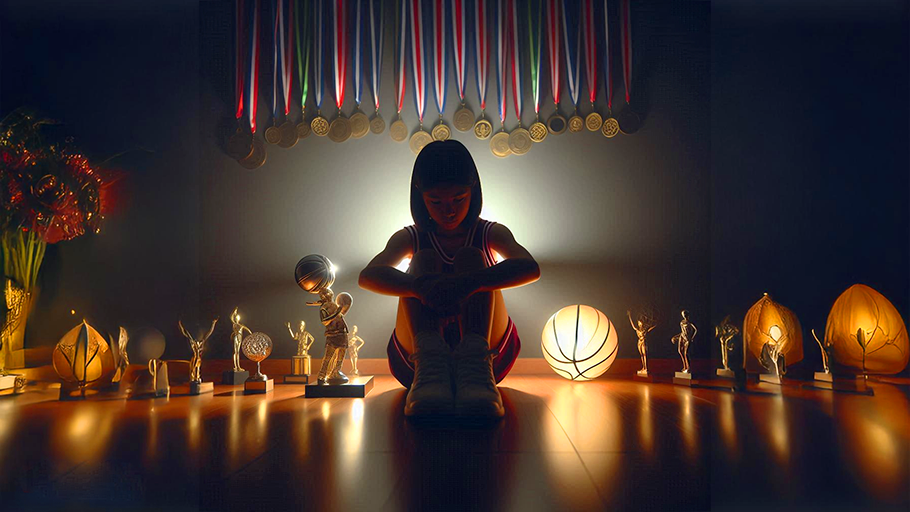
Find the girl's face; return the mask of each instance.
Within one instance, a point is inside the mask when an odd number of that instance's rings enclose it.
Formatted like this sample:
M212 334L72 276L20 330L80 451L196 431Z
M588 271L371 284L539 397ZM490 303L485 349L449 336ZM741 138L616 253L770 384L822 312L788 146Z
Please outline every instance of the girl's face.
M451 231L456 229L467 216L471 202L471 188L463 185L441 185L422 192L425 205L431 217L443 231Z

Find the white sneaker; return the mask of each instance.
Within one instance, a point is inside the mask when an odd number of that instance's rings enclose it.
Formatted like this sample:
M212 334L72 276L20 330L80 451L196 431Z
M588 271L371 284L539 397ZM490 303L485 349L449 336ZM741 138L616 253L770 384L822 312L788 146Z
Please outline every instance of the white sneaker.
M451 354L445 342L438 333L418 333L415 337L416 352L409 356L409 360L416 363L414 379L407 395L404 412L406 416L451 415L454 411L454 396L452 390L452 382L450 364Z
M499 418L505 415L501 396L496 386L495 377L492 365L492 361L497 352L489 349L487 341L481 336L468 333L456 347L453 355L454 365L455 393L455 410L461 416L493 418Z

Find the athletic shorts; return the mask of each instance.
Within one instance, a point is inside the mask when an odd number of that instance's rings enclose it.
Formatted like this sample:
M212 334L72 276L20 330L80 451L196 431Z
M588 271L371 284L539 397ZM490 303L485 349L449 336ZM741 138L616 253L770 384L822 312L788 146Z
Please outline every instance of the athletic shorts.
M493 360L493 371L497 383L503 380L514 364L519 354L521 346L520 339L515 326L510 317L506 331L497 349L498 351ZM414 367L400 343L393 329L387 348L389 364L392 375L405 387L409 389L414 377ZM455 329L444 329L444 338L452 348L458 341L457 324L449 324L449 326L454 325Z

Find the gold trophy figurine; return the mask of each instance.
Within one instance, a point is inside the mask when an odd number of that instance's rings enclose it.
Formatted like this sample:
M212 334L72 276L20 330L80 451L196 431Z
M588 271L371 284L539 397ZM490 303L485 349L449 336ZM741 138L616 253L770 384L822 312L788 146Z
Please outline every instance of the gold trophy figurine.
M819 339L813 328L811 332L814 338L820 347L822 358L823 368L823 372L815 372L814 377L816 381L832 382L833 378L830 369L830 362L831 351L833 347L833 343L829 341L826 342Z
M349 311L352 304L352 296L346 292L342 292L336 297L331 289L327 286L318 291L320 299L314 302L307 302L307 306L320 306L320 320L325 327L326 347L322 365L317 378L318 384L346 384L349 380L341 371L348 343L348 329L343 316Z
M760 361L760 363L771 373L759 375L761 381L776 384L781 384L781 378L787 373L785 352L789 342L789 337L781 329L778 325L771 325L767 333L762 333L768 338L762 347Z
M365 341L357 335L358 326L354 325L350 334L349 343L348 348L350 352L350 358L352 366L352 375L359 376L360 374L358 367L358 361L359 357L358 353L360 348L365 344Z
M729 314L715 329L715 337L720 341L723 368L715 370L717 376L731 379L735 377L734 373L729 367L729 357L728 352L732 351L734 346L732 341L734 337L740 333L739 329L734 325L729 322Z
M675 379L691 380L691 373L688 358L688 350L690 343L692 343L697 333L697 328L689 319L689 312L686 310L682 310L681 313L682 320L680 322L680 333L672 337L671 342L677 345L678 352L682 361L683 367L682 371L675 373Z
M300 321L299 331L294 331L290 322L286 323L287 328L290 335L297 343L297 353L292 359L292 373L284 377L284 383L300 383L307 384L311 373L311 357L308 352L315 340L314 336L306 330L306 325L305 321Z
M230 316L232 327L231 339L233 348L233 368L223 372L223 376L222 383L228 385L238 385L246 381L249 375L248 371L244 370L240 364L240 353L243 336L244 331L251 334L251 330L241 323L241 317L237 308L235 308Z
M208 333L198 339L188 333L180 320L178 323L182 333L187 339L193 354L190 364L190 394L196 395L208 392L213 392L215 385L211 382L202 382L201 371L202 355L207 341L213 332L218 319L216 318L212 323L211 327Z
M642 368L635 374L640 377L648 377L647 356L647 344L646 337L648 333L656 327L656 325L653 320L644 314L639 315L637 325L632 319L631 311L627 309L627 315L634 331L636 332L638 340L637 346L640 356Z
M115 372L112 378L112 384L119 384L122 380L130 363L126 349L129 339L127 331L122 325L119 329L119 338L115 344L113 336L110 337L112 354L115 354Z

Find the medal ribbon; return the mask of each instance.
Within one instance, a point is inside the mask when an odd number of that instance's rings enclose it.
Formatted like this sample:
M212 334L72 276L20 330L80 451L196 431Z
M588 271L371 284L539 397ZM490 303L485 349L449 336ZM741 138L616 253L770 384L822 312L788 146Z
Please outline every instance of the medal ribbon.
M593 108L595 103L597 94L597 83L596 34L594 24L594 0L583 0L583 13L582 22L585 51L585 74L589 95L590 102Z
M243 114L243 58L244 54L243 49L243 25L245 18L243 0L236 0L235 53L235 96L237 103L235 118L240 121Z
M580 66L578 55L580 52L580 33L577 26L577 13L574 8L576 6L574 0L564 0L563 4L562 21L562 26L564 39L567 73L567 81L570 97L574 107L578 106L580 89L579 85L580 77Z
M348 59L347 58L348 49L347 42L347 0L332 0L332 21L334 29L333 46L333 73L335 88L335 100L339 113L344 102L346 80Z
M406 63L406 37L408 24L407 21L407 0L400 0L397 2L396 23L396 68L397 72L396 79L396 106L399 117L404 103L406 88L405 63Z
M432 6L433 26L432 32L434 57L433 66L435 100L440 117L442 117L445 107L447 84L446 33L445 0L433 0Z
M521 116L523 108L522 95L522 80L519 45L518 4L517 0L509 0L510 14L509 26L511 47L510 49L511 59L512 95L519 127L521 126Z
M459 96L462 104L464 104L465 82L465 60L467 39L466 36L466 13L465 0L451 0L451 7L453 22L453 51L455 63L455 68L456 78Z
M280 59L279 51L279 47L282 42L282 37L279 33L279 19L282 8L282 0L276 0L274 12L273 41L273 81L272 108L273 124L277 122L278 112L278 71Z
M427 87L425 74L426 54L425 42L423 28L423 12L421 4L421 0L408 0L410 3L410 21L411 58L414 87L414 97L420 123L422 127L424 114L426 103L426 87Z
M308 0L303 0L304 4L303 13L303 23L301 26L299 17L300 7L300 0L296 0L298 6L294 11L294 19L297 54L298 74L301 90L301 112L305 111L308 92L309 58L309 16L310 10Z
M547 40L548 60L550 76L550 83L554 104L558 110L560 99L560 89L561 85L560 74L560 45L561 43L560 30L561 19L560 14L560 0L547 0L547 14L546 18L547 32Z
M288 4L287 37L285 39L285 25L283 0L279 0L279 32L281 40L280 44L282 71L282 96L284 103L284 112L286 117L288 116L291 102L292 83L293 53L292 41L293 25L290 21L293 19L293 4L291 0L288 0Z
M485 111L485 102L487 82L487 75L489 59L489 40L487 34L487 5L486 0L475 0L474 20L475 22L475 64L477 88L480 101L481 109Z
M320 110L324 95L324 68L325 64L324 59L324 34L323 30L324 24L324 9L326 0L316 0L316 9L314 21L314 94L317 110Z
M534 103L535 116L539 113L540 93L540 78L539 74L541 57L541 45L542 39L541 35L542 21L542 0L530 0L528 3L528 16L530 59L530 68L532 92Z
M508 57L507 34L507 22L505 8L505 0L497 0L495 12L495 26L496 64L497 91L498 97L499 114L501 122L501 126L504 126L504 122L506 115L506 93L504 89L507 84L506 67L506 61Z
M613 96L611 71L612 67L612 59L610 49L609 23L608 8L608 0L603 0L604 14L605 55L603 64L604 70L604 76L607 99L608 109L612 110L612 96Z
M626 101L628 105L630 101L632 66L631 22L630 19L630 4L629 0L621 0L621 47L622 53L623 75Z
M250 44L251 48L250 59L250 67L249 88L247 96L249 120L252 134L256 133L257 100L258 98L258 73L260 49L259 46L259 22L260 0L253 0L253 10L252 23L250 29Z
M355 6L354 35L355 38L353 50L354 68L353 73L355 103L358 109L361 102L363 85L362 74L363 76L362 67L362 12L363 0L355 0Z
M383 43L383 1L379 0L377 10L377 1L369 0L369 24L370 42L371 88L376 112L379 112L379 103L381 79Z

